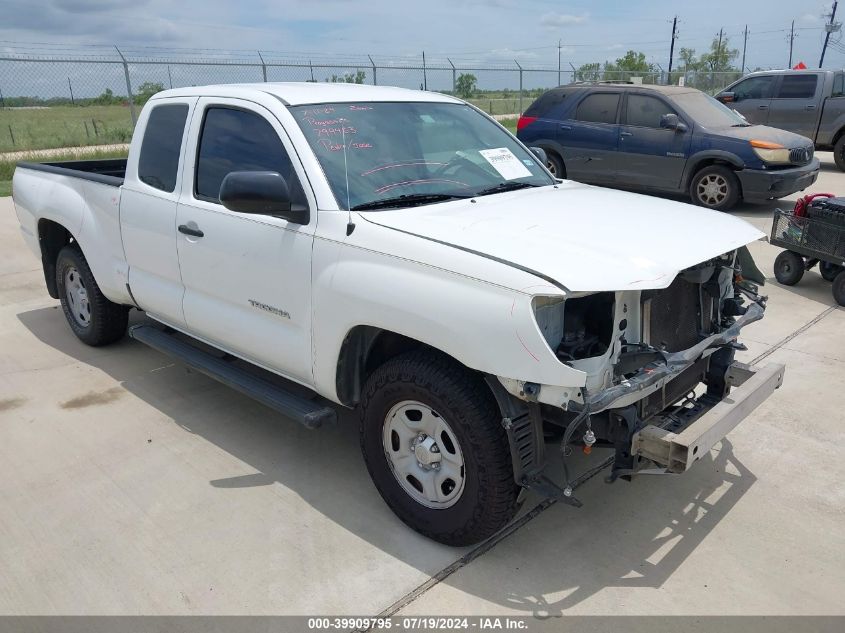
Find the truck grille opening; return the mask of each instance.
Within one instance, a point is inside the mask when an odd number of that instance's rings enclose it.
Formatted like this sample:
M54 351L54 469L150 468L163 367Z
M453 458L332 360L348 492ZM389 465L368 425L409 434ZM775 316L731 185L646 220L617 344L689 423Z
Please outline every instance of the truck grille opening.
M667 289L644 292L642 308L643 320L643 341L656 348L670 352L677 352L693 346L712 331L713 298L706 292L702 292L700 284L689 282L679 275Z

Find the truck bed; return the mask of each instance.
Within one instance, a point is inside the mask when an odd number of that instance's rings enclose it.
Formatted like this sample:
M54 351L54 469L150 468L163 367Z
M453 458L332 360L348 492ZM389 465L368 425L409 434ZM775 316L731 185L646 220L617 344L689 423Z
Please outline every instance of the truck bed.
M125 158L119 159L97 159L51 162L19 162L17 167L88 180L104 184L118 187L122 185L124 180L127 162Z

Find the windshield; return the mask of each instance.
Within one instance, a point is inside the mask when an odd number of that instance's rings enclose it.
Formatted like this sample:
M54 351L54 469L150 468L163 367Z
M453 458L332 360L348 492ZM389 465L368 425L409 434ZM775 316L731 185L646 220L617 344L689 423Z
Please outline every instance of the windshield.
M739 126L744 127L749 125L747 121L737 113L707 94L700 92L684 93L673 96L673 100L698 124L706 128L714 129Z
M406 206L479 195L523 187L549 185L555 182L539 163L536 156L524 149L510 134L469 106L463 104L420 102L368 102L294 106L289 108L300 126L322 167L340 207L344 209L385 208Z

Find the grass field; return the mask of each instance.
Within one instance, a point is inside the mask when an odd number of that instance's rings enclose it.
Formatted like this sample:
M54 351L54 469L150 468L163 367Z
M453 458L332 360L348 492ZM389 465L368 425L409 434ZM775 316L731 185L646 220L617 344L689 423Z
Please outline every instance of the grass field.
M89 152L82 155L78 153L70 152L59 155L52 156L48 159L44 158L33 159L38 162L53 162L84 159L113 158L122 158L127 156L127 151L117 151L110 151ZM4 160L0 159L0 197L11 195L12 178L16 164L21 161Z
M0 109L0 153L13 151L121 143L128 142L131 137L133 128L128 106L110 105L77 107L69 106L59 106L39 109L9 108Z

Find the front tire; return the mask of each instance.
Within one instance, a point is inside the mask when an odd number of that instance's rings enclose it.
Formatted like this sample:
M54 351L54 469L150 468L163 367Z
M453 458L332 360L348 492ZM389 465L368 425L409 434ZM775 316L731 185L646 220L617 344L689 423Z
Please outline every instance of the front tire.
M104 296L98 286L83 254L75 243L63 248L58 255L56 265L56 282L63 311L70 328L81 341L92 346L100 346L112 343L122 338L126 332L128 321L128 307L113 303Z
M730 169L721 165L712 165L699 170L694 176L690 184L689 194L696 205L720 211L727 211L734 207L740 199L740 183L735 173Z
M776 258L774 265L775 276L778 282L784 285L791 286L796 284L802 279L805 269L804 259L796 253L789 251L782 251Z
M842 135L837 141L834 146L833 152L834 156L835 163L841 171L845 171L845 135Z
M363 456L376 488L392 511L411 528L436 541L453 546L474 544L494 534L511 520L516 512L519 488L514 481L508 441L494 400L483 380L442 354L426 351L416 351L391 359L375 371L367 380L361 405L360 437Z
M556 179L566 179L566 171L561 158L557 154L547 151L547 158L546 167Z

